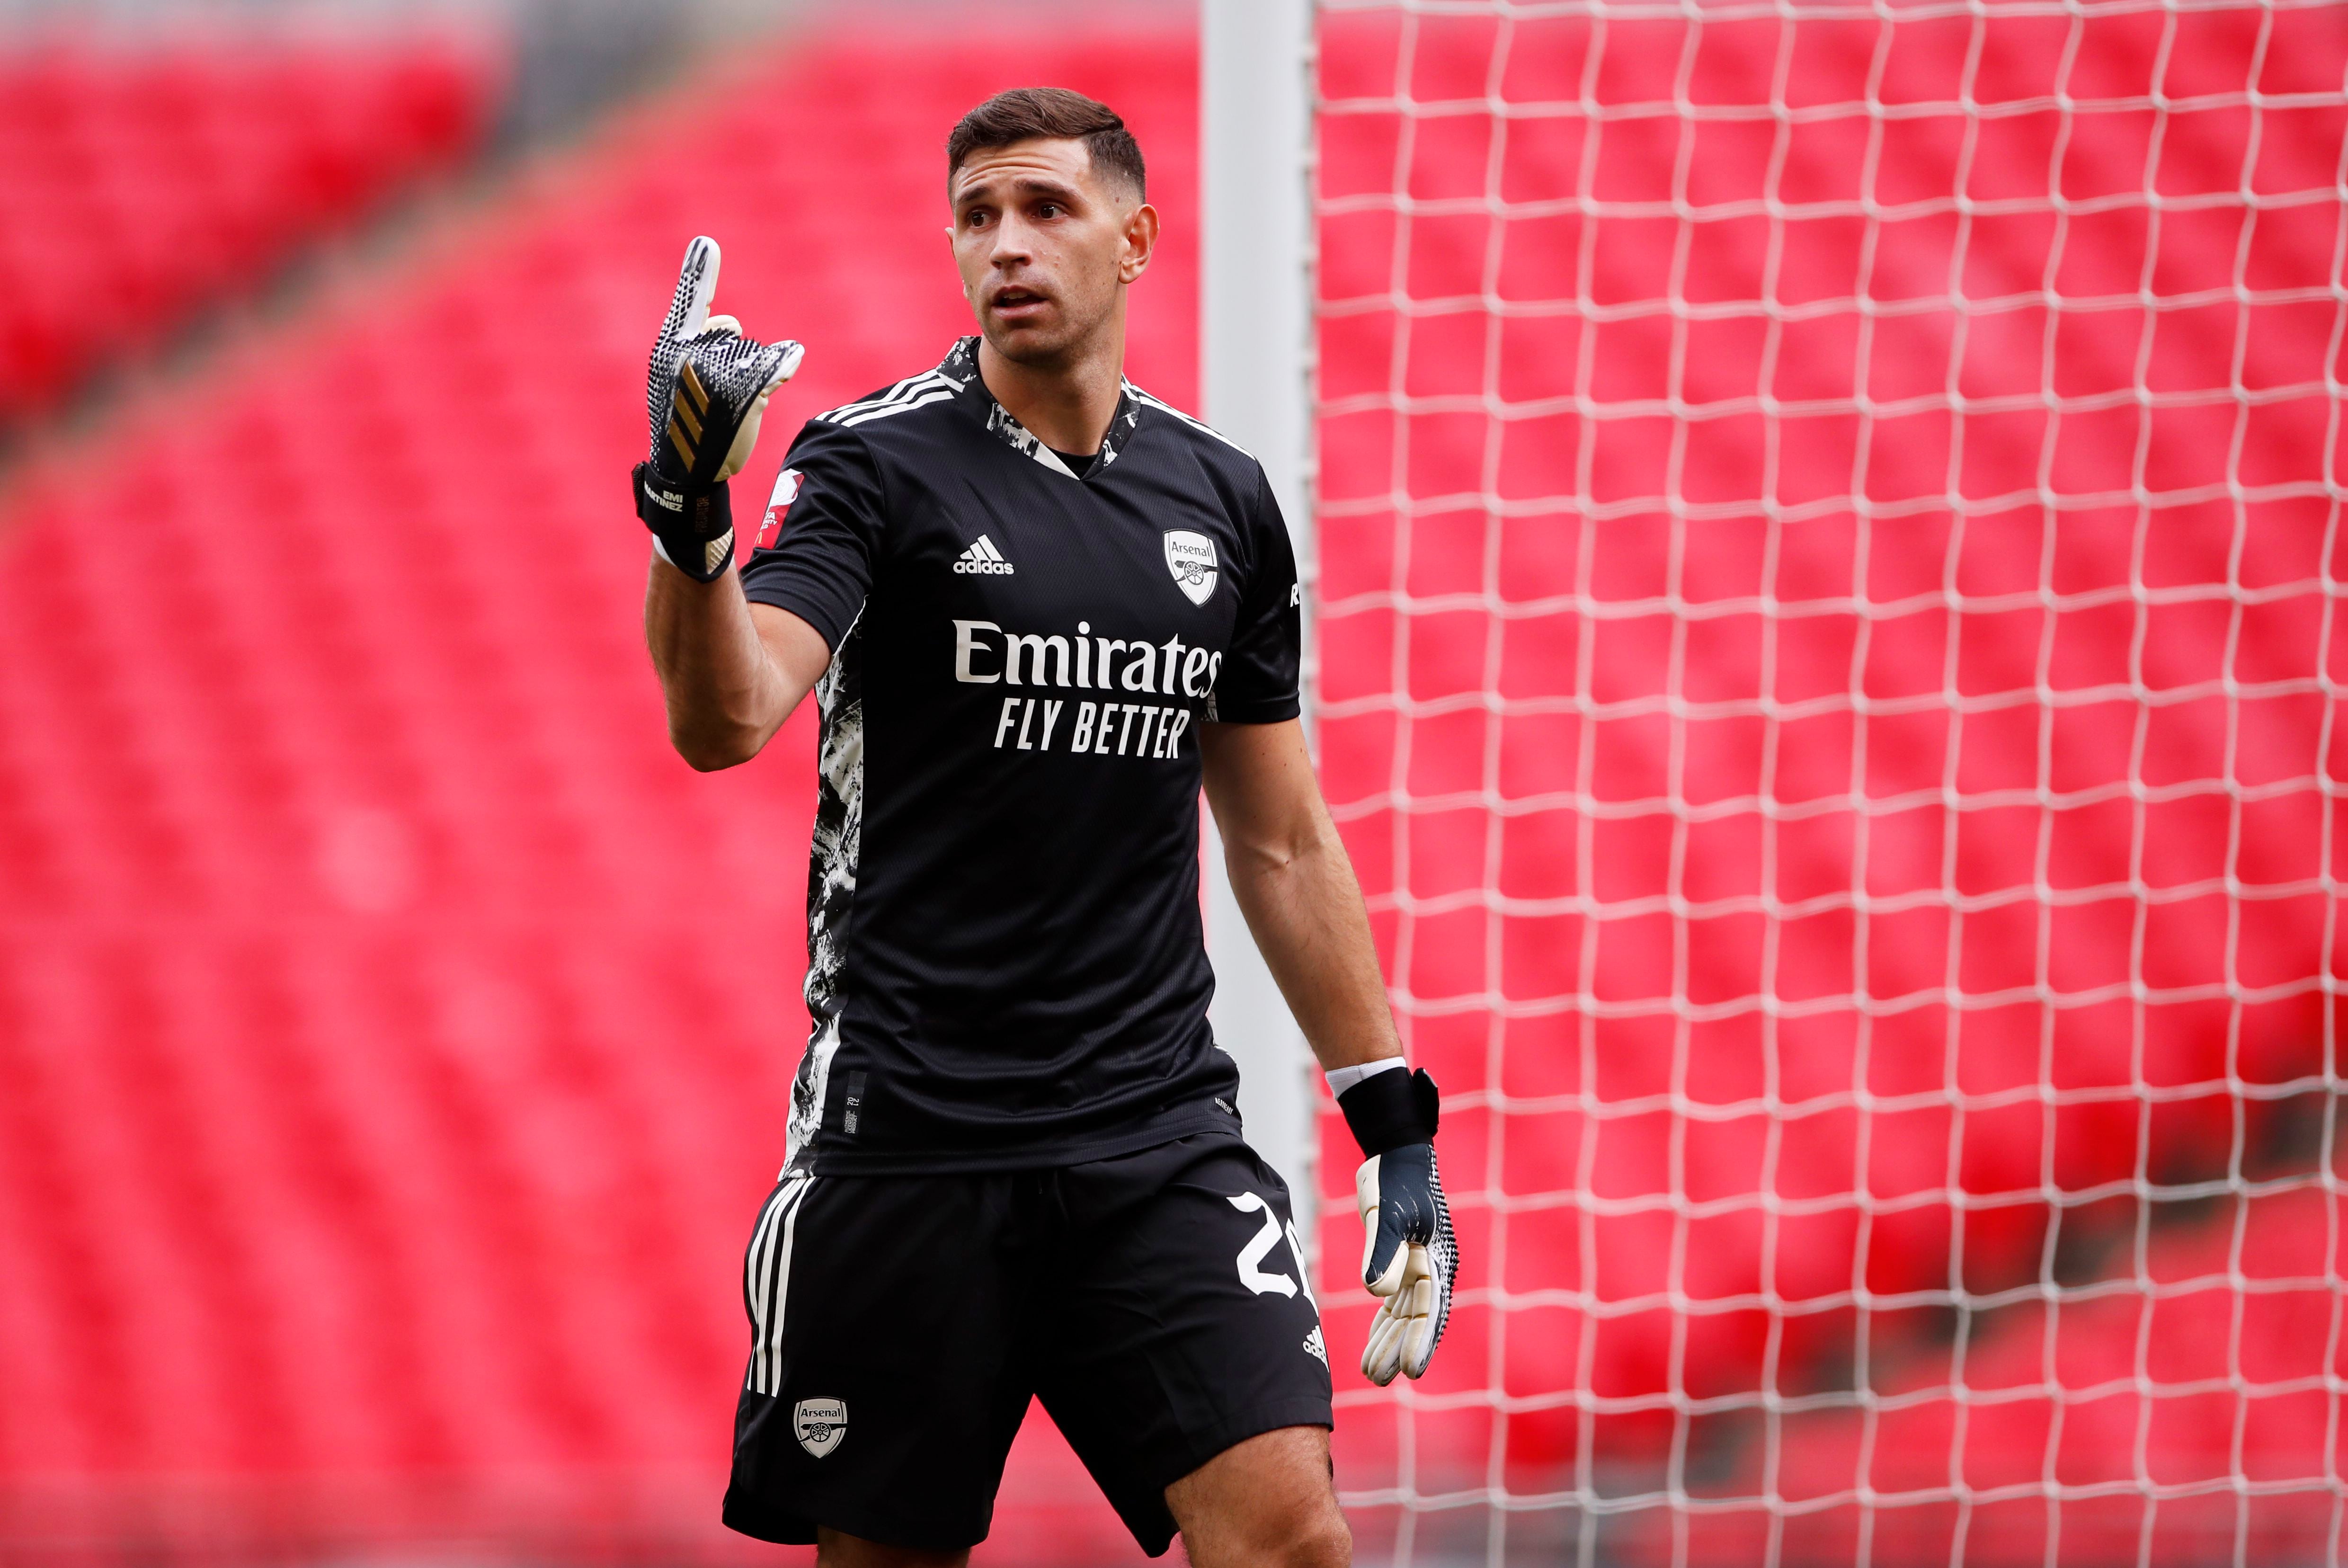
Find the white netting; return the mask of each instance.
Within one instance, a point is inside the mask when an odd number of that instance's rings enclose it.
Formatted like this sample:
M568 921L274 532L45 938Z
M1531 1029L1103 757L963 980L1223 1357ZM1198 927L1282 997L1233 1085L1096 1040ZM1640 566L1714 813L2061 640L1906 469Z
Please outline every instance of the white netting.
M1321 748L1414 1051L1447 1088L1444 1152L1467 1259L1459 1314L1426 1382L1382 1393L1340 1370L1340 1475L1367 1558L1406 1562L2338 1562L2342 1551L2340 1164L2334 1156L2339 641L2335 639L2348 7L2137 4L1612 5L1321 0L1319 77ZM1323 1161L1334 1346L1360 1344L1341 1278L1355 1247L1341 1127Z

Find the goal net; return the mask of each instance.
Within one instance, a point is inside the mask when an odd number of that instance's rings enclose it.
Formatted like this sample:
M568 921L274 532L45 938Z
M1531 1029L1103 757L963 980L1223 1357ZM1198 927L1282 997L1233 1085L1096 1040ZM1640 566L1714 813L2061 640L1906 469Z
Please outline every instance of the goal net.
M1367 1560L1403 1563L2317 1563L2343 1553L2338 1016L2338 551L2348 6L2242 4L1612 4L1322 0L1317 25L1319 746L1413 1054L1445 1087L1444 1156L1465 1259L1457 1314L1426 1381L1375 1391L1340 1363L1339 1476ZM1334 1346L1362 1341L1349 1147L1324 1101L1324 1281Z

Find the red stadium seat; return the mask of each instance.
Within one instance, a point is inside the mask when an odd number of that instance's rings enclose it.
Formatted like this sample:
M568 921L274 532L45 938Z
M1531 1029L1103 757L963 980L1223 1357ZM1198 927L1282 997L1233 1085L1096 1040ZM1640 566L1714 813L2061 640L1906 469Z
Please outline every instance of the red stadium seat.
M555 1478L542 1521L552 1540L650 1542L695 1562L742 1556L715 1523L745 1338L736 1274L750 1220L781 1156L788 1081L802 1046L804 841L813 779L807 715L754 768L705 779L671 754L637 624L648 542L623 501L626 469L644 451L643 363L687 240L708 232L726 248L718 306L810 349L738 494L755 511L798 420L935 362L968 322L942 237L943 132L969 106L1003 87L1060 81L1117 104L1143 139L1169 237L1139 294L1131 374L1179 406L1196 395L1195 45L1190 32L1072 26L1044 38L829 34L725 67L520 181L503 202L108 433L106 472L61 466L15 496L0 525L0 1513L35 1471L105 1499L150 1475ZM460 142L475 122L428 62L310 82L292 62L159 64L145 77L277 160L257 189L301 191L299 211L242 214L263 238L308 230ZM1103 1503L1066 1504L1074 1462L1045 1432L1028 1440L1004 1505L1004 1562L1135 1555ZM108 82L107 63L74 54L41 65L34 83L61 104ZM603 1477L685 1477L631 1517ZM129 121L108 133L154 156L124 183L163 179L174 154ZM259 100L261 81L303 96L294 121ZM269 251L221 229L223 268ZM95 1540L113 1527L101 1500L76 1525Z
M151 349L204 307L257 289L299 247L348 226L423 176L452 169L478 150L493 115L502 68L492 51L472 41L391 36L337 42L201 37L151 45L43 40L0 51L0 425L48 406L108 364Z

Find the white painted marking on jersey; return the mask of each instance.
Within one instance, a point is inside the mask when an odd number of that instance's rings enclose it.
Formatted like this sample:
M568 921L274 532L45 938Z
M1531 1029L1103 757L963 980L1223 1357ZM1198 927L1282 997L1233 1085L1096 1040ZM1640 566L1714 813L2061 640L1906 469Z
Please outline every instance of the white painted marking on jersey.
M933 384L956 385L933 369L901 380L883 394L835 408L817 417L827 421L839 422L846 416L861 411L885 407L903 401Z
M951 384L943 384L925 391L908 401L869 408L843 416L833 422L844 427L853 427L909 412L920 407L953 398L957 393Z

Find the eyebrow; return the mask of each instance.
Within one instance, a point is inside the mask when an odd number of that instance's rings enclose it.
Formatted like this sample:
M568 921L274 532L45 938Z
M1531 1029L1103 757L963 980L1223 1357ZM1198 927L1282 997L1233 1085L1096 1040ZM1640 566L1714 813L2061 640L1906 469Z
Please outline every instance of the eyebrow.
M1080 197L1080 193L1074 185L1046 177L1023 174L1014 177L1009 182L1009 190L1018 194L1056 196L1064 198ZM995 188L984 177L967 183L953 198L953 205L958 208L966 201L985 195L996 194Z

